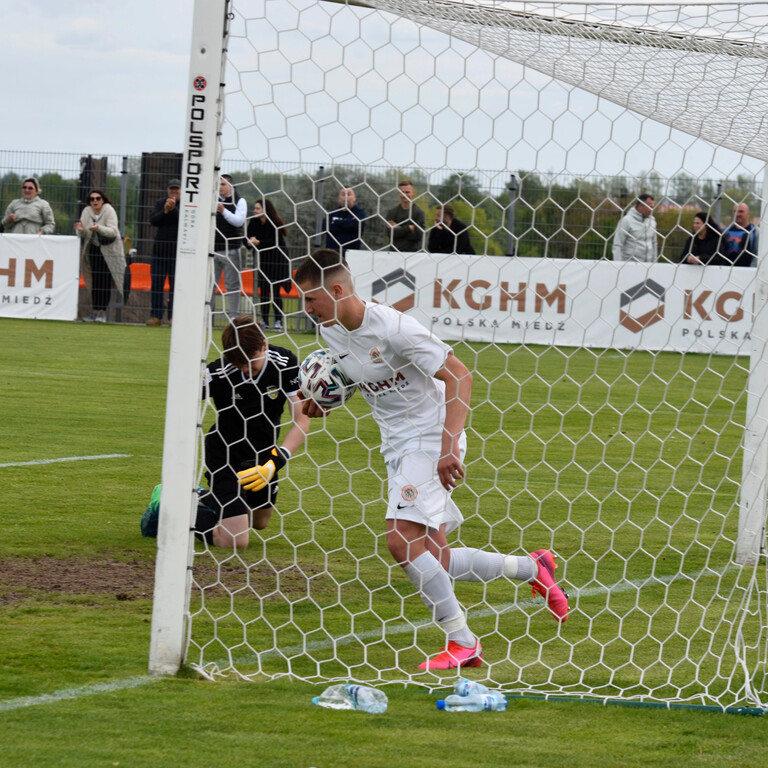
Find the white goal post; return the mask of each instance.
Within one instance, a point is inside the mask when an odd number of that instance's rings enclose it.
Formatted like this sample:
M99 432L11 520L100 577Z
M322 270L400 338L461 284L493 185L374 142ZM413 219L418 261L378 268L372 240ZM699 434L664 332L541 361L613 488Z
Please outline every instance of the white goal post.
M768 242L737 223L736 210L746 205L756 233L767 211L768 5L752 3L509 2L504 0L196 0L187 91L182 203L163 461L161 506L149 669L173 675L185 662L204 676L412 683L438 688L446 678L417 670L425 650L443 641L382 541L387 486L375 428L360 396L316 424L283 474L275 515L245 548L221 548L194 538L198 486L205 485L203 441L216 416L198 386L207 363L223 356L224 304L210 306L219 175L226 172L253 219L255 204L273 203L285 226L286 250L294 262L332 239L333 212L344 211L342 191L351 188L362 211L348 259L362 297L393 304L419 319L452 346L474 375L466 481L454 495L465 516L458 544L513 555L548 547L559 556L558 576L570 594L571 617L556 627L523 584L503 580L478 586L457 583L456 593L487 655L477 674L514 695L579 698L761 712L768 706L765 525L768 503ZM651 215L636 213L644 226L655 225L653 255L631 264L614 261L614 233L644 192L655 201ZM406 176L415 188L414 204L426 213L420 247L397 254L387 222ZM282 329L267 331L268 341L302 356L323 345L291 292L284 292ZM269 321L270 304L258 291L259 249L241 250L241 307ZM467 229L475 255L431 252L446 204ZM718 239L712 266L694 264L698 215Z
M188 96L185 107L186 125L179 234L176 267L175 325L172 330L163 456L161 511L159 524L149 670L158 674L176 674L182 661L186 642L185 630L188 612L192 555L191 523L196 505L199 455L200 385L209 337L210 314L206 302L210 294L209 255L213 248L213 217L219 165L218 131L222 115L223 54L227 33L226 0L196 3L192 34Z

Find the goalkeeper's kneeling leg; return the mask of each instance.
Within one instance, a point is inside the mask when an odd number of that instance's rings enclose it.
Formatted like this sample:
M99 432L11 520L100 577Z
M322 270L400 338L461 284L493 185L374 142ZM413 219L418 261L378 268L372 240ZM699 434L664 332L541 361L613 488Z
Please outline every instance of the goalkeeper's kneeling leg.
M195 534L198 539L206 541L210 545L227 548L243 548L248 546L250 525L250 511L241 499L237 498L230 499L224 506L223 511L219 511L220 505L212 491L206 491L201 494L198 506L195 524Z

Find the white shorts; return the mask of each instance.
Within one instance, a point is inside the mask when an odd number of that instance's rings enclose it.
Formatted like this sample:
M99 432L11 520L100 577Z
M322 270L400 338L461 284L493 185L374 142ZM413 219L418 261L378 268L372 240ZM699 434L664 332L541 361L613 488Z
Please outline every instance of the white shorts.
M437 459L435 453L428 453L422 450L417 450L386 463L388 474L388 504L386 520L407 520L424 525L428 528L437 530L444 524L446 535L456 529L463 520L463 516L451 497L451 493L442 486L437 475ZM466 438L462 438L460 445L462 462L466 451Z

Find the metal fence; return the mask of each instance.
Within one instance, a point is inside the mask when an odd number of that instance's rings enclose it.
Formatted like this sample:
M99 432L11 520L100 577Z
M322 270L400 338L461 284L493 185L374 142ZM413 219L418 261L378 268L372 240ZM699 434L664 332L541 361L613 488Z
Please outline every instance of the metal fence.
M375 250L390 246L385 211L398 203L397 183L404 175L414 179L418 197L415 202L426 210L428 228L437 202L453 201L457 217L468 224L477 254L596 259L610 258L610 241L620 217L640 191L650 191L656 198L662 256L674 262L689 232L694 210L703 208L729 217L733 203L746 201L759 211L760 189L754 179L742 177L732 180L619 176L574 176L519 170L404 169L385 166L322 166L270 161L251 163L243 159L224 159L222 171L231 174L240 194L248 200L250 210L254 200L268 196L286 223L287 252L294 262L325 242L324 223L327 212L337 207L340 187L354 186L360 206L366 211L365 246ZM0 210L20 196L20 181L27 176L36 176L42 186L42 197L53 206L57 234L72 234L91 187L103 187L115 206L131 260L137 265L149 263L154 232L148 220L156 200L164 196L168 179L182 174L180 153L145 153L134 156L0 150ZM125 322L143 322L149 314L148 290L134 290L122 316Z

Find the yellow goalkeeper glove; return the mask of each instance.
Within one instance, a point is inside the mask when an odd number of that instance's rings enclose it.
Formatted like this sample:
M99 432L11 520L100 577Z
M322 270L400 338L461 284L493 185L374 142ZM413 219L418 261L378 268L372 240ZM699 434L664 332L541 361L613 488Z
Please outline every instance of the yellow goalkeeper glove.
M291 455L289 451L283 447L274 447L271 452L273 458L271 458L263 464L247 469L238 472L238 482L247 490L256 492L261 490L272 480L274 476L287 462Z

